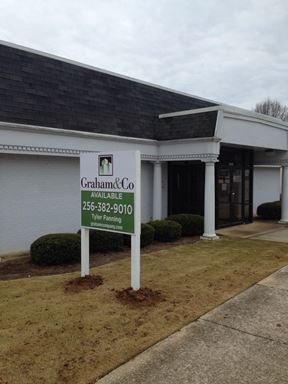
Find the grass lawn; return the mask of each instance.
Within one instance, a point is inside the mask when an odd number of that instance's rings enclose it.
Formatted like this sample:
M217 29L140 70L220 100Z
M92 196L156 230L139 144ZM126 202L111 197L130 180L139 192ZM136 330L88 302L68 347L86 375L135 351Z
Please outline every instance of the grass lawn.
M127 288L130 284L130 259L125 259L92 269L92 274L100 274L104 280L104 284L92 290L81 291L80 293L64 293L64 286L67 281L80 274L76 273L5 281L0 281L0 384L56 383L85 384L91 383L120 364L197 318L204 313L288 263L288 244L276 243L252 240L223 238L217 242L201 241L191 245L182 245L146 255L142 259L142 285L162 291L167 299L152 307L132 307L123 305L116 300L114 289Z

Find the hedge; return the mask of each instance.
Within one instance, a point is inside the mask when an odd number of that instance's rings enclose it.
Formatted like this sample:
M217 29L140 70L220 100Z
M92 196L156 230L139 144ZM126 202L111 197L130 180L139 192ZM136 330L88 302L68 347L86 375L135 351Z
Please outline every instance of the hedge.
M156 220L149 223L149 224L154 227L155 231L155 240L157 240L161 242L171 242L175 241L181 237L182 232L182 228L180 224L174 221L168 220Z
M264 219L269 219L280 220L281 218L281 202L279 201L273 201L275 202L270 202L264 203L258 206L257 211L257 216L258 216Z
M150 244L154 241L155 235L155 231L154 227L148 224L141 224L141 244L140 242L141 248L142 248Z
M177 214L168 216L166 220L171 220L176 222L180 224L182 227L182 236L186 236L199 235L203 233L204 229L204 220L202 216L194 214L183 213L181 214Z
M90 230L90 252L96 253L97 252L120 251L123 249L124 243L124 238L123 234L105 231L95 230Z
M67 263L72 263L80 261L81 257L81 239L78 234L70 233L58 233L54 234L48 234L41 237L32 243L30 249L31 261L36 264L41 265L61 265Z
M155 230L150 224L146 224L142 223L141 226L141 231L140 244L141 248L142 248L153 243L155 236ZM124 244L129 247L131 246L131 236L129 235L124 235Z

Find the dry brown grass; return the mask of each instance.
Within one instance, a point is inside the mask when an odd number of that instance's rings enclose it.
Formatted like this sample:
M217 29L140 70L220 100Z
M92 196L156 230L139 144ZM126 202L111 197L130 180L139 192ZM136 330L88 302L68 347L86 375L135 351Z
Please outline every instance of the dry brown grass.
M288 245L261 241L223 238L216 242L201 242L191 245L183 245L158 252L145 255L142 260L142 285L162 291L167 299L153 307L140 307L136 308L124 306L115 299L115 290L130 286L130 261L126 259L95 268L91 272L103 276L104 284L94 289L71 294L65 293L65 283L78 274L70 274L5 281L0 282L1 313L0 326L0 383L14 384L67 383L87 384L92 382L128 359L197 318L201 315L284 265L288 264Z

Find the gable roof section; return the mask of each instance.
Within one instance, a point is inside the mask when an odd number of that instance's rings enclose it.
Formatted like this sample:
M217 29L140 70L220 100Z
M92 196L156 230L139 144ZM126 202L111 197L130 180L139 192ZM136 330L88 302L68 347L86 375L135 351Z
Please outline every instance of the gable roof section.
M16 48L5 44L0 44L0 121L14 123L34 125L73 130L161 140L165 139L193 137L202 137L213 136L214 131L212 127L216 120L212 115L174 118L159 120L159 114L191 109L202 108L217 105L216 103L153 86L99 70L75 64L43 54L32 52L27 49Z
M209 137L213 137L214 135L218 112L216 111L209 112L178 116L173 116L160 119L159 126L157 132L156 139L161 140L173 140L181 138L194 138Z

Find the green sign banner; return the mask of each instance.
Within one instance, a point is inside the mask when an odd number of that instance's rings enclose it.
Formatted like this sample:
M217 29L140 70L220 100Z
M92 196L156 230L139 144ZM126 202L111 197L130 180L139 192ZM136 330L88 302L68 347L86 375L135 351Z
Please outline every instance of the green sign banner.
M91 191L81 191L81 210L82 214L81 219L81 225L85 227L128 233L134 233L134 193L128 192L114 192L93 190Z

